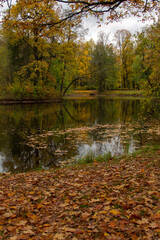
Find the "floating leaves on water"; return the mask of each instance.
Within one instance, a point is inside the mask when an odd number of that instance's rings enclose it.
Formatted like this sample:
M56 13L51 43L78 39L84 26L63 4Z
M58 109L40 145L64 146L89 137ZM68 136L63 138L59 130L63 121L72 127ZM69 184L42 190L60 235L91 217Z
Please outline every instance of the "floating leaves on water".
M58 149L54 152L55 155L59 155L60 156L65 154L69 151L65 150L62 150Z
M41 133L32 134L25 139L25 143L28 147L49 152L54 155L57 159L64 160L64 156L67 155L67 159L75 155L80 156L85 152L86 154L90 151L101 154L110 152L114 155L118 154L122 154L134 151L140 147L140 143L141 135L145 134L145 140L151 141L152 137L159 136L160 132L160 128L154 125L148 123L142 127L141 127L136 123L116 124L95 124L92 126L82 126L74 128L68 128L64 130L54 130L44 131Z

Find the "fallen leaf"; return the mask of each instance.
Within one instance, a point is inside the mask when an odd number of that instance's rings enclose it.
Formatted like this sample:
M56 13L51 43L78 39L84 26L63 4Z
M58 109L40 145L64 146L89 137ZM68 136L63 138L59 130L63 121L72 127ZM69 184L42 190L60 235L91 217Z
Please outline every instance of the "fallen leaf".
M76 229L67 227L63 227L62 229L67 232L76 232Z
M20 238L18 236L14 236L9 238L11 239L9 240L16 240Z
M155 228L159 227L158 226L158 224L154 222L152 222L149 226L154 229Z
M89 217L91 215L87 212L83 213L82 214L82 218L85 219Z
M31 230L26 230L22 232L24 233L23 234L35 235L35 233Z
M114 209L113 209L109 212L113 214L113 215L117 215L116 216L120 214L120 212L118 210Z
M137 223L141 225L142 224L148 224L149 222L149 220L145 218L141 218L143 219L137 221Z
M18 226L22 225L20 226L22 226L26 225L27 221L25 220L23 220L17 223Z
M66 238L65 237L64 234L60 233L56 233L53 238L54 239L62 240Z
M110 210L110 206L105 206L104 209L104 211L106 211Z
M115 221L111 221L108 225L109 227L114 228L117 224L117 222Z

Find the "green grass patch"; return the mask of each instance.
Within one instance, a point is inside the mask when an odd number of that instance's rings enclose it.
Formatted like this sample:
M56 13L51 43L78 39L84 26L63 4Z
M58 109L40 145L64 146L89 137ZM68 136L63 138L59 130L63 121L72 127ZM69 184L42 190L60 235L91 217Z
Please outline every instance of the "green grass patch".
M140 90L108 90L104 92L106 94L110 94L113 95L111 94L116 95L142 95L142 91Z
M41 165L37 167L32 170L33 171L40 171L44 170L44 169Z
M152 153L157 150L160 150L160 146L158 145L147 145L149 146L145 146L140 149L139 149L136 151L128 155L129 156L136 157L138 155L149 152L150 153Z
M110 160L114 158L111 156L111 153L108 153L100 156L96 156L95 154L91 152L92 153L90 153L83 157L79 158L76 162L76 164L90 164L98 162L105 162Z
M160 146L156 145L152 146L147 146L140 149L130 154L126 155L124 155L112 156L110 152L106 154L102 155L100 155L96 156L96 154L92 152L91 152L85 156L79 158L75 160L74 165L76 164L77 165L95 164L101 162L106 162L106 163L112 160L112 162L117 163L122 159L125 160L125 159L132 160L134 158L139 156L143 158L143 155L148 154L148 156L153 154L155 151L160 150Z

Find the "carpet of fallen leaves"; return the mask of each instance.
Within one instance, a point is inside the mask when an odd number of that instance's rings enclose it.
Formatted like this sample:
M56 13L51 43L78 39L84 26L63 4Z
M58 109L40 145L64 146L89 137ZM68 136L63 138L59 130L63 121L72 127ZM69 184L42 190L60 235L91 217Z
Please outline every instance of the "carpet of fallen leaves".
M118 162L111 160L107 163L95 163L91 165L81 166L76 166L50 171L31 172L16 174L0 174L0 239L20 240L27 239L70 239L74 240L85 239L110 239L130 239L134 240L139 239L151 239L156 240L160 239L160 178L160 150L150 154L146 153L135 157L128 157L128 159L122 159Z

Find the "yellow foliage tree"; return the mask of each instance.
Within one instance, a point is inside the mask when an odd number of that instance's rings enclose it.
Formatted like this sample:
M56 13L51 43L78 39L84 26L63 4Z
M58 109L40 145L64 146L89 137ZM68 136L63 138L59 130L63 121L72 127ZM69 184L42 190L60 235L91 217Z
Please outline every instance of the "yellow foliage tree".
M38 90L40 85L44 87L44 86L48 84L53 87L55 83L53 78L49 73L49 68L52 55L53 52L52 49L54 45L54 38L58 35L62 33L61 29L51 26L50 28L48 22L52 23L58 20L58 14L60 14L59 10L54 2L49 0L40 1L38 0L19 0L16 4L12 6L9 13L4 17L3 22L3 30L4 36L7 40L11 46L21 45L26 44L30 53L28 60L28 62L24 62L14 74L14 79L17 87L17 82L26 89L27 84L31 85L34 90L34 95L38 97L42 96ZM25 91L21 91L20 97L26 97L28 94L25 94ZM28 97L31 97L29 93L29 95ZM29 89L31 90L31 86Z

